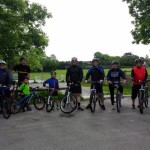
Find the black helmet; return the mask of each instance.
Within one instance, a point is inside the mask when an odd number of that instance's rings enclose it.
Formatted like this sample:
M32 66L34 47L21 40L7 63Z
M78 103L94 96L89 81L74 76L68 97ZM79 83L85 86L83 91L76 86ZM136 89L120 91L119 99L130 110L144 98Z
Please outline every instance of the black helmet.
M98 63L98 59L96 58L95 57L92 61L92 62L97 61Z
M110 64L115 65L115 64L118 65L118 62L116 61L112 61L112 63Z
M135 64L140 63L142 64L144 62L139 58L138 57L135 61Z

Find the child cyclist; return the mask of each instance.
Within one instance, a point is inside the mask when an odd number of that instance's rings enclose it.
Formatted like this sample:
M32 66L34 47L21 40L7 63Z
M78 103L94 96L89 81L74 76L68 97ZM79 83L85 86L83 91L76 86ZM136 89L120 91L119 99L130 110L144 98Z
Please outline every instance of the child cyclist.
M31 111L32 110L30 106L29 105L28 101L26 101L28 97L30 94L29 79L29 77L24 77L23 81L19 87L18 88L18 92L20 96L21 94L21 99L23 99L23 97L26 102L23 108L23 112L25 112L25 108L26 106L26 110ZM11 110L14 112L15 112L15 110Z
M56 105L56 109L59 110L59 106L58 95L59 86L58 81L56 78L56 72L55 71L51 71L50 75L51 73L51 78L48 79L43 82L43 85L45 88L46 84L49 84L50 91L49 89L50 94L52 94L52 97L53 95L55 101L54 102ZM54 107L53 109L55 109Z

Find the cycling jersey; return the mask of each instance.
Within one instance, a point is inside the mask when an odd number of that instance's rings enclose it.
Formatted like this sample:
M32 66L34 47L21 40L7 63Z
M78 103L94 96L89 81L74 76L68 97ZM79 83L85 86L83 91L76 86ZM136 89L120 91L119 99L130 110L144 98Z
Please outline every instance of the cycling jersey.
M77 65L73 65L71 66L67 69L66 78L67 83L68 82L72 82L77 83L82 81L83 77L83 71L81 67Z
M29 95L30 94L30 90L29 85L28 83L22 83L24 84L20 84L22 85L18 87L19 92L20 91L25 95Z
M134 66L131 72L131 77L135 80L139 80L137 81L141 80L139 81L145 81L147 78L148 74L146 68L143 66L140 67ZM141 83L134 81L133 80L133 85L137 85L141 84Z
M91 80L94 81L104 80L104 71L102 67L100 66L92 66L88 71L86 75L86 76L85 80L88 80L91 75Z
M12 80L12 76L9 70L4 69L0 69L0 84L3 85L7 85L5 86L9 85Z
M59 90L57 89L59 89L58 80L55 78L50 78L43 82L43 85L48 84L49 84L49 87L52 88Z

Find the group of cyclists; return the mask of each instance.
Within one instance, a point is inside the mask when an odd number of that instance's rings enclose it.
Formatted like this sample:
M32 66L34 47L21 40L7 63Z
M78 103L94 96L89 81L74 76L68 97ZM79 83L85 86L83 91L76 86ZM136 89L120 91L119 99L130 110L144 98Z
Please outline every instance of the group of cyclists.
M85 77L85 81L83 82L87 83L90 76L91 78L91 90L93 87L93 83L95 84L96 82L95 89L96 87L96 92L100 101L100 106L102 110L105 110L104 99L103 84L105 76L104 70L102 66L99 65L99 63L98 59L94 58L92 61L92 65L89 69ZM82 68L78 65L78 61L76 57L73 57L71 60L71 66L67 69L66 78L67 83L71 82L75 84L76 84L76 86L72 86L71 90L74 95L76 96L78 103L78 109L80 110L84 110L84 109L80 104L82 88L81 87L81 83L83 79L83 72ZM131 96L132 100L132 109L135 109L135 99L137 98L139 91L139 90L141 87L141 83L145 81L147 79L148 75L147 70L145 66L143 66L143 61L139 58L138 57L135 61L135 66L132 68L131 73L131 79L133 80L132 87L132 92ZM126 84L127 80L125 73L119 68L119 65L117 61L113 61L111 64L111 67L106 76L106 79L108 83L110 94L112 109L113 110L115 109L114 104L114 89L115 87L113 85L114 82L120 82L122 79L122 84L120 84L119 89L120 93L123 94L123 85ZM89 109L90 107L90 100L89 103L86 107L86 109Z
M9 98L10 94L9 86L13 79L12 77L12 73L17 72L18 74L18 83L17 88L22 92L24 96L30 94L29 90L29 85L28 81L30 77L30 68L27 64L25 58L21 57L20 59L20 63L15 66L14 67L12 72L6 69L6 62L2 60L0 60L0 96L2 91L3 86L6 86L4 92ZM76 98L78 103L78 110L79 110L83 111L84 109L81 105L81 96L82 90L81 83L83 80L83 69L78 64L78 59L74 56L71 60L71 64L68 68L66 72L66 81L68 86L70 84L68 83L73 83L70 89ZM99 63L98 59L94 58L92 61L92 65L87 72L84 82L87 83L89 78L91 78L91 90L93 87L93 83L96 82L95 89L96 87L96 92L100 100L100 106L102 110L106 110L105 109L104 99L103 84L105 77L104 69L103 68ZM135 66L132 68L131 73L131 78L134 80L132 86L132 92L131 96L132 100L132 108L135 109L135 99L137 98L140 87L142 82L143 82L147 79L148 75L147 70L145 66L143 66L143 61L139 58L135 60ZM122 79L122 84L126 84L127 79L125 74L119 67L118 61L114 61L111 63L111 67L106 76L106 79L108 83L110 93L112 109L113 110L115 109L114 104L114 88L113 83L117 81L119 83ZM57 72L53 71L51 73L51 77L43 82L43 86L47 85L48 83L50 88L53 88L57 91L53 92L53 96L57 98L59 87L58 81L56 78L56 73ZM120 93L123 94L123 86L121 85L120 84L119 89ZM89 103L86 107L86 109L90 109L90 101ZM27 106L28 110L32 110L31 109L28 104ZM58 100L57 102L57 109L58 107ZM1 114L1 110L0 108L0 112Z

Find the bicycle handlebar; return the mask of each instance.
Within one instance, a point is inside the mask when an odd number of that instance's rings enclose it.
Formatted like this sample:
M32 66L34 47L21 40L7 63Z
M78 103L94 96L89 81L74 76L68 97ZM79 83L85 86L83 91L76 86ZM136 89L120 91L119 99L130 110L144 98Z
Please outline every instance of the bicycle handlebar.
M131 78L131 80L139 83L144 84L148 82L150 82L150 80L140 81L142 80L136 80Z

